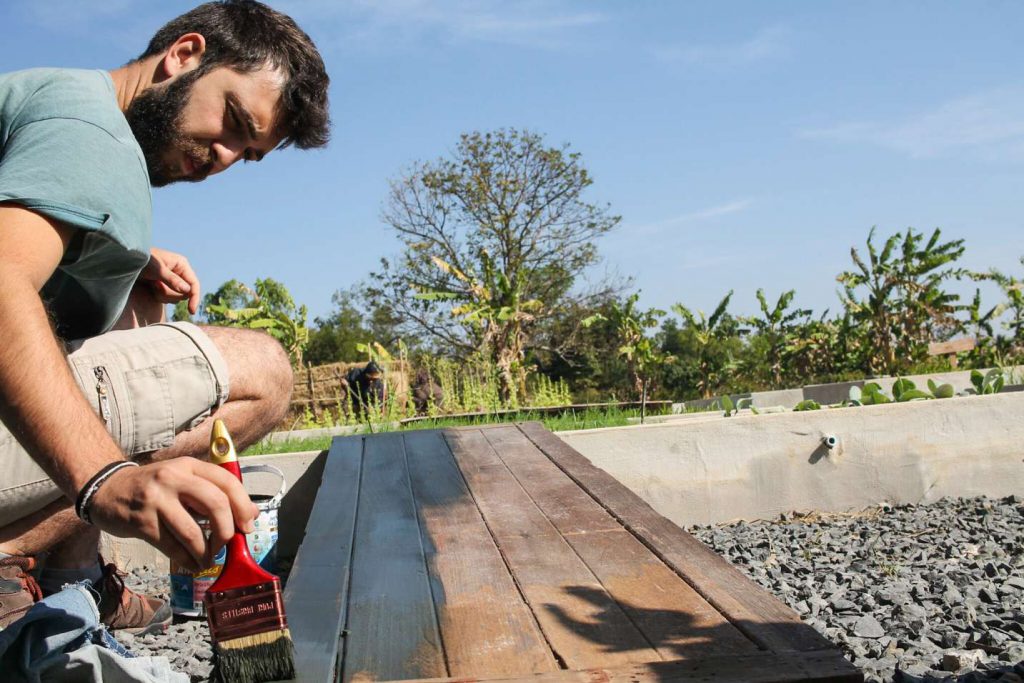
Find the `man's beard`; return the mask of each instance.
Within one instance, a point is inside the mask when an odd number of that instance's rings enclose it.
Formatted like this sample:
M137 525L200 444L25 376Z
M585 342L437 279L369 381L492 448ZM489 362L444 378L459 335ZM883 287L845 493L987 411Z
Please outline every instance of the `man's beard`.
M196 182L205 179L212 165L209 149L181 132L181 116L191 94L192 88L200 75L196 69L183 74L166 85L150 87L134 98L127 108L125 115L135 137L143 152L152 186L159 187L181 180ZM196 172L189 176L181 176L179 155L174 152L184 152L192 158L196 165ZM171 162L165 161L167 156L171 156Z

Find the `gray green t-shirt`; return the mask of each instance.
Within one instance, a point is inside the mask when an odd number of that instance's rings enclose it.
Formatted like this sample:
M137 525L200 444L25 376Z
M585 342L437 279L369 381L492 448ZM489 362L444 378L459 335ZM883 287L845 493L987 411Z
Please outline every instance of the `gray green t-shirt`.
M139 272L148 261L152 235L152 208L149 180L144 157L119 106L110 75L104 71L53 69L34 69L0 75L0 202L14 202L78 230L60 264L41 292L57 326L58 334L67 339L83 338L105 332L117 321Z

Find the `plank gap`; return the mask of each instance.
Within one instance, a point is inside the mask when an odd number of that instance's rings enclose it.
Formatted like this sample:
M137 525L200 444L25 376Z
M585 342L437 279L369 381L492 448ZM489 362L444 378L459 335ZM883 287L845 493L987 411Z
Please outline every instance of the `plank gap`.
M491 525L483 514L476 496L454 454L454 448L449 439L449 431L474 431L465 427L454 430L450 427L442 432L442 437L451 454L457 470L470 497L477 508L481 513L481 519L521 599L528 607L533 624L551 652L560 670L568 670L568 665L564 657L553 644L537 618L535 607L528 598L518 578L514 572L504 550L499 542ZM474 430L483 433L478 427Z
M518 484L530 501L568 548L579 560L612 603L616 606L621 614L640 636L650 649L657 655L660 660L664 659L658 646L640 626L619 599L606 589L597 572L572 544L565 541L565 537L547 515L543 508L509 465L505 461L499 449L487 434L487 430L481 430L483 436L497 457L504 465L509 474Z

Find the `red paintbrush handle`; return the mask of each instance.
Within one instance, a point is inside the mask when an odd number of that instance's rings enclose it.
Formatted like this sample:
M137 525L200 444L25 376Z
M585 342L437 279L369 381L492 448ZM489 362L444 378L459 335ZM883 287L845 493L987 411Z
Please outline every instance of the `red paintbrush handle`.
M228 542L224 567L219 577L208 590L215 592L219 590L226 590L278 580L276 576L262 569L252 557L244 534L237 530ZM211 461L231 473L241 482L242 478L234 446L223 422L216 419L211 437Z

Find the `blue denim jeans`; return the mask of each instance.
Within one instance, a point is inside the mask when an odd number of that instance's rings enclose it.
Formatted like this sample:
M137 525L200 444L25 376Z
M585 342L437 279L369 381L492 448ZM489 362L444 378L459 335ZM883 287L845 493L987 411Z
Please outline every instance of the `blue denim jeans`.
M109 683L143 682L148 683L188 683L188 676L172 671L166 657L136 657L114 639L102 625L93 590L86 582L64 586L64 590L49 596L36 604L21 618L0 632L0 672L4 681L36 683L45 677L47 681L90 681Z

